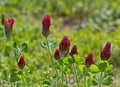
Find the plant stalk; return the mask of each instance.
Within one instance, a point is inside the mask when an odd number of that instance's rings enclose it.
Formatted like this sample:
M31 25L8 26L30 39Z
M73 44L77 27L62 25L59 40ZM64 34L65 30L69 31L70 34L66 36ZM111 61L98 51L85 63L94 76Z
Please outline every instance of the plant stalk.
M62 80L62 84L64 87L64 80L63 82L64 77L63 79L64 76L63 71L63 64L61 69L62 73L61 71L62 75L61 74L62 78L61 76Z
M66 87L68 84L67 78L68 79L66 74L65 78L66 76Z
M101 72L100 77L100 82L99 87L102 87L102 83L101 83L103 75L103 72Z
M47 49L51 59L53 69L54 69L57 75L58 75L58 73L55 67L54 59L52 55L51 49L48 41L48 38L46 37ZM55 84L57 85L57 83ZM57 87L58 86L56 86L56 87Z
M22 77L24 87L25 87L25 83L24 76L23 74Z
M47 47L48 51L48 52L50 56L52 64L53 69L55 70L56 74L58 74L57 69L56 71L54 60L53 59L55 58L53 58L51 50L49 45L48 38L46 36L46 41L47 45L48 49Z
M73 64L73 67L74 71L73 69L74 73L76 79L77 87L79 87L78 77L77 76L76 66L77 65Z
M17 55L15 54L15 50L13 46L13 42L11 38L10 40L10 43L12 47L12 51L13 50L16 62L17 64L18 62Z
M85 69L84 78L84 87L86 87L86 70L87 72L86 67L85 65Z

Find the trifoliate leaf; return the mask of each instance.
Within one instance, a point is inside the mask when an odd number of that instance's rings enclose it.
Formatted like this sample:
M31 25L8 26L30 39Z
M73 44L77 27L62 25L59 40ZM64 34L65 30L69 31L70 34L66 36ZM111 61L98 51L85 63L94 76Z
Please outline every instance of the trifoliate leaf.
M98 73L100 71L98 67L94 64L90 66L90 71L93 73Z

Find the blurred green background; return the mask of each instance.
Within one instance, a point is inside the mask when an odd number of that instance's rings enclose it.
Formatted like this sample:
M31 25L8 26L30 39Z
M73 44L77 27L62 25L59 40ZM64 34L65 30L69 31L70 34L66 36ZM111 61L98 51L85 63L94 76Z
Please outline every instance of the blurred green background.
M30 73L32 80L32 84L35 85L39 85L43 79L48 78L50 74L51 76L52 71L49 65L51 64L50 59L47 54L46 50L40 47L40 41L44 41L46 39L42 36L41 32L42 28L41 21L44 15L47 13L51 15L51 21L52 21L50 29L51 32L49 38L54 41L59 43L63 36L65 35L70 36L69 37L71 41L71 45L76 44L78 45L79 55L84 58L89 52L93 51L95 55L95 62L97 63L100 59L100 51L106 42L109 41L112 43L112 58L111 56L110 61L114 66L114 80L115 78L114 84L110 87L120 87L120 73L119 75L120 69L120 0L0 0L0 16L5 13L6 18L14 17L15 18L15 22L13 30L14 32L14 37L17 43L20 45L24 42L28 44L28 48L25 52L24 54L26 62L26 68ZM0 25L0 70L6 70L8 73L13 70L17 70L18 67L16 65L12 49L10 43L5 41L4 30L2 25ZM2 72L1 71L0 76L1 77L2 76ZM54 53L54 48L53 51Z

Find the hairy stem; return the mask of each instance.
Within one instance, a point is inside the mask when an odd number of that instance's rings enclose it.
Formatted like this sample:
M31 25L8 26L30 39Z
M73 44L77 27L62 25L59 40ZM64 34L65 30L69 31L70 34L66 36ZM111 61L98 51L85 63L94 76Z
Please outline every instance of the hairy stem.
M65 78L66 76L66 87L68 85L67 76L66 74Z
M48 51L48 52L50 56L52 64L52 66L56 73L57 75L57 69L56 71L54 60L52 59L54 59L52 55L51 49L48 41L48 38L46 36L46 41L47 45L48 49L47 47Z
M84 87L86 87L86 74L87 70L86 69L87 69L85 65L85 70L84 77Z
M101 83L103 75L103 72L101 72L100 75L100 82L99 87L102 87L102 83Z
M73 64L73 67L74 71L73 69L74 73L76 79L77 87L79 87L78 77L77 76L76 66L77 65Z
M22 70L22 75L23 87L25 87L25 79L23 69Z
M10 41L10 42L12 49L13 50L16 62L17 64L18 61L17 56L15 52L15 50L13 46L13 42L11 38Z
M63 64L61 69L62 73L61 71L62 75L61 74L62 78L61 76L62 80L62 85L64 86L63 78L64 80L63 76L64 78L63 69Z

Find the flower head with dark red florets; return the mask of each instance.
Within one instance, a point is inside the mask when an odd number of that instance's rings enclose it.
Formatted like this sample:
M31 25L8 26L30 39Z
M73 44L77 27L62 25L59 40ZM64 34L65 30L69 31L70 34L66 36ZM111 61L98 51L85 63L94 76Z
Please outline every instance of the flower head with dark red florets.
M48 14L46 14L43 19L42 22L42 27L43 25L42 30L42 32L43 36L48 37L48 36L50 33L49 29L51 24L50 17L50 15Z
M78 55L77 47L78 46L74 45L71 50L70 55L71 56L75 55L74 54Z
M3 26L5 23L5 16L6 15L2 14L1 22Z
M12 29L13 25L15 21L15 19L14 18L10 18L6 20L5 23L5 29L9 29L7 28Z
M57 60L60 60L62 56L60 50L58 49L56 49L54 54L54 58Z
M89 66L92 64L94 64L94 53L92 52L90 52L86 58L85 61L85 63Z
M48 14L46 14L43 19L42 22L42 24L48 26L48 28L51 24L50 19L50 15Z
M19 60L18 63L19 68L23 69L25 65L25 62L24 57L25 56L21 55Z
M112 55L111 50L111 43L109 42L108 41L103 49L102 48L101 54L102 55L100 55L102 60L108 60L111 56Z
M11 35L13 35L13 31L12 30L15 20L14 18L10 18L6 20L4 25L5 27L5 33L7 40L9 40Z
M64 36L62 40L59 44L59 48L62 54L62 55L66 55L69 51L70 45L70 41L68 37L69 36Z

